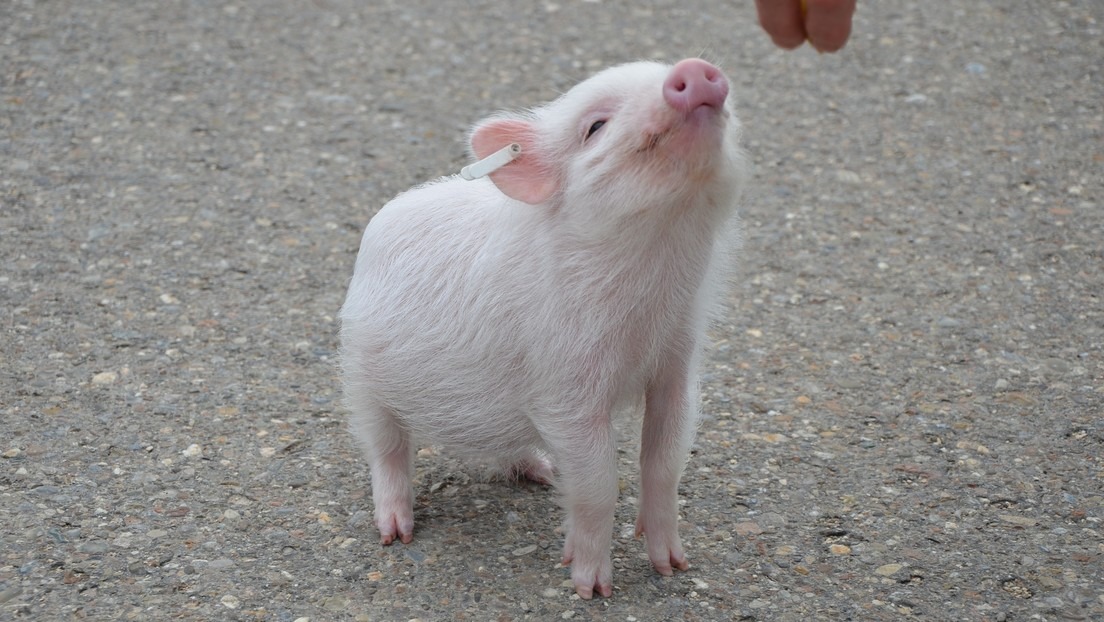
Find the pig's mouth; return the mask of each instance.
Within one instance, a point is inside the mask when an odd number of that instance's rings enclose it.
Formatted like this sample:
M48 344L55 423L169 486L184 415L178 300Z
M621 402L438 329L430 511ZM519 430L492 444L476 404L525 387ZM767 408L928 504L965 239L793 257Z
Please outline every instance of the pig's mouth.
M709 144L708 140L714 136L719 137L724 133L724 125L730 113L726 108L715 109L710 106L702 106L683 118L675 119L664 127L651 131L646 131L636 153L641 154L659 150L664 144L674 141L682 134L692 134L685 136L687 145L692 149L695 144L703 143L703 146Z
M643 153L655 150L658 147L666 132L661 133L653 133L646 136L644 143L641 147L637 149L637 153Z

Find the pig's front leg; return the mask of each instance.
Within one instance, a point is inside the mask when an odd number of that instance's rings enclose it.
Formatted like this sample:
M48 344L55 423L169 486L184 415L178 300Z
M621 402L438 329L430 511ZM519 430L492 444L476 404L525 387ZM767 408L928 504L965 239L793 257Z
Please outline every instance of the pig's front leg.
M612 596L611 542L617 496L616 449L608 411L575 427L575 422L560 422L573 426L571 433L551 440L549 445L555 456L560 476L559 480L567 512L566 531L563 564L571 564L571 575L577 594L587 600L596 593L604 597Z
M698 395L695 381L689 376L691 366L679 360L663 367L647 388L640 454L641 470L641 496L636 528L637 536L644 535L649 558L657 571L664 576L673 575L673 569L685 570L689 567L678 532L678 485L695 432Z

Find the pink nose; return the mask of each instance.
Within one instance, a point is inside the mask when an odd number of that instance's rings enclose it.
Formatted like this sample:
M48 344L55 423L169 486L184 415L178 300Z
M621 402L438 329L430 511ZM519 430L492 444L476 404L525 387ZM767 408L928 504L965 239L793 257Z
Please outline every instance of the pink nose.
M729 90L728 82L720 69L701 59L692 58L680 61L672 69L665 81L663 87L664 98L671 107L683 113L691 112L701 106L708 106L719 109L723 106Z

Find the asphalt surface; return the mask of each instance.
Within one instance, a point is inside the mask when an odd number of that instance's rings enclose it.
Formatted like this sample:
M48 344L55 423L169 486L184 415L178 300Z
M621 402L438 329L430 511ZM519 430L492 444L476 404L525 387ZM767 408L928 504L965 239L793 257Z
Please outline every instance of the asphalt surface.
M38 620L898 620L1099 620L1104 618L1104 4L1097 1L861 1L852 41L839 55L777 51L757 26L751 2L466 2L317 0L248 2L6 0L0 11L0 618ZM561 511L547 488L502 481L427 448L417 459L416 540L380 548L370 515L369 474L345 427L335 364L337 314L365 222L396 192L463 166L468 125L494 110L545 102L598 68L643 57L671 61L698 54L720 65L731 79L755 171L743 213L747 238L723 320L714 329L703 375L704 422L681 487L683 540L693 567L669 579L656 576L631 531L637 487L632 419L625 420L612 598L580 601L559 564Z

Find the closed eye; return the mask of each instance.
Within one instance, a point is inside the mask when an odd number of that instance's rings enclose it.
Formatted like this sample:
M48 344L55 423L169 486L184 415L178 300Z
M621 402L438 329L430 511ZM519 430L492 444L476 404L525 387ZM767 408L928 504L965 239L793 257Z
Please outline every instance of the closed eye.
M589 128L587 132L586 136L584 140L588 139L594 134L602 127L606 124L606 120L598 120L593 123Z

